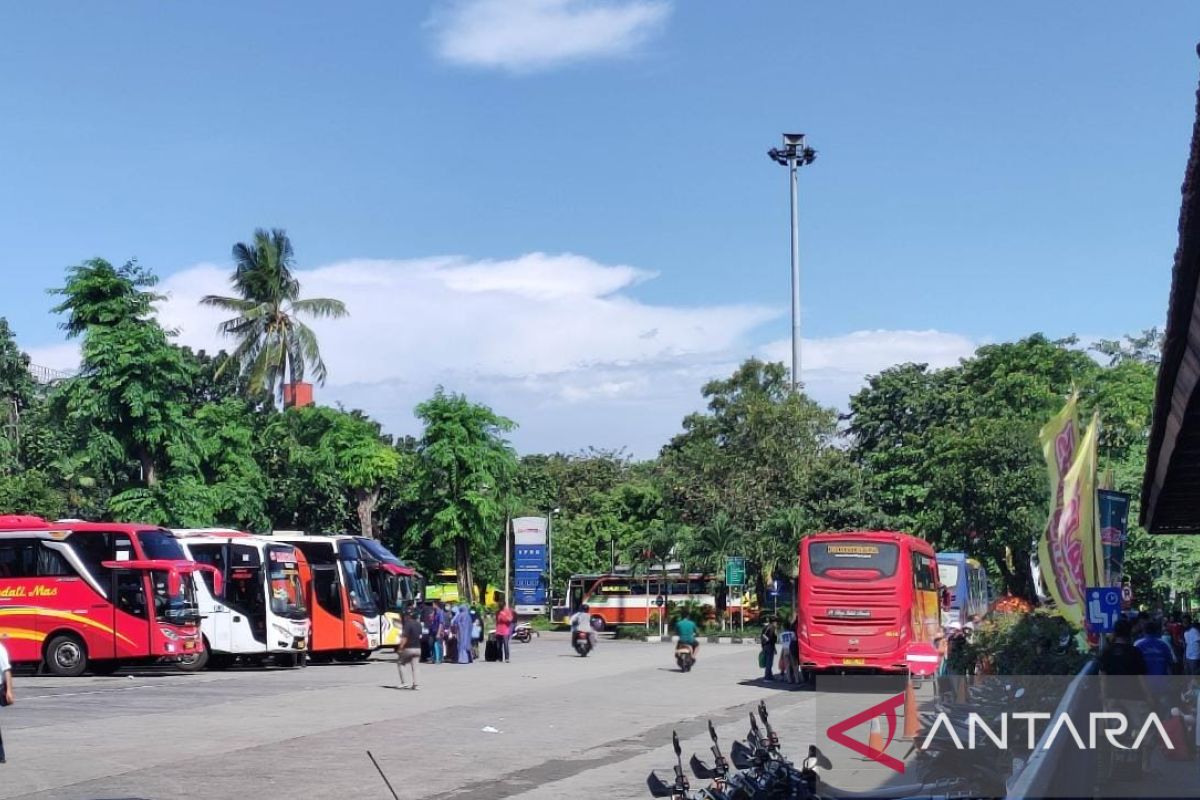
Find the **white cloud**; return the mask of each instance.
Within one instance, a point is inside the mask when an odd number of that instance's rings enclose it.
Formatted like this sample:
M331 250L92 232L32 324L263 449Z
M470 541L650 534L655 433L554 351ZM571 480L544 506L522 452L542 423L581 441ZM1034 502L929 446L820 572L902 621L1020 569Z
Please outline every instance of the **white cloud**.
M625 447L641 458L653 455L679 428L683 415L704 407L700 389L710 379L728 376L749 353L787 363L791 355L787 339L755 345L756 328L780 317L779 309L734 304L688 307L647 304L630 295L630 289L654 274L634 267L605 265L579 255L532 253L506 260L468 260L454 256L409 260L352 260L297 272L303 295L335 297L345 302L351 315L343 320L314 322L330 374L328 385L317 390L318 402L364 409L394 434L416 434L420 429L412 410L441 384L520 422L514 441L522 451L575 450L588 446ZM940 331L872 330L804 341L804 380L807 393L822 403L845 409L848 396L862 386L865 376L908 360L946 367L971 354L977 344L964 336ZM198 305L204 294L228 294L230 267L202 264L170 274L158 287L169 297L159 308L162 325L179 330L178 342L211 351L233 345L216 332L224 313ZM75 342L30 348L35 364L69 370L79 363Z
M660 30L671 10L669 0L442 0L430 20L438 54L449 62L467 66L502 69L514 72L532 72L586 59L620 56L632 52Z
M801 371L806 391L818 401L844 409L849 396L864 385L866 377L898 364L909 363L927 363L934 369L952 366L971 355L980 343L962 335L934 330L865 330L834 337L811 340L802 338ZM769 343L760 349L763 358L791 364L791 345L788 339Z
M30 364L56 371L71 372L78 368L80 361L80 349L77 341L73 341L32 347L25 349L26 354L30 356Z
M345 302L351 315L345 320L314 322L331 375L340 384L373 382L386 379L469 374L509 379L583 372L601 365L628 365L725 353L739 347L753 328L775 316L775 311L758 306L728 305L692 308L647 305L621 293L647 275L630 267L603 265L581 256L532 253L511 260L470 262L456 257L401 261L349 261L297 273L305 295L335 297ZM181 342L210 349L228 345L215 331L224 313L198 305L202 295L227 293L228 269L202 264L170 276L160 286L169 297L160 310L163 325L179 329Z

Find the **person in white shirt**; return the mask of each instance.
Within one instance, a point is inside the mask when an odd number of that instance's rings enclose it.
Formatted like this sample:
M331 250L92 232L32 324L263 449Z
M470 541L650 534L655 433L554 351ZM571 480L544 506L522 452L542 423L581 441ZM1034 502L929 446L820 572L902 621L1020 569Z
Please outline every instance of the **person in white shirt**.
M588 604L582 604L579 610L570 617L571 641L573 647L574 645L576 631L587 631L589 642L594 649L596 645L596 636L592 624Z
M1200 621L1193 621L1184 633L1185 652L1184 656L1186 672L1190 675L1200 675Z
M11 663L7 651L2 642L0 642L0 706L12 705L14 701ZM0 765L6 762L2 736L0 734Z

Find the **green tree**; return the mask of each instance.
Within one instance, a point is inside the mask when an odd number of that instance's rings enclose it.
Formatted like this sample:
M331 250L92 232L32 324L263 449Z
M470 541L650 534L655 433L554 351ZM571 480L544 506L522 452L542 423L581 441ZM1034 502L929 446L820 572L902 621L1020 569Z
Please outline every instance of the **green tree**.
M417 473L422 507L421 517L410 530L410 537L419 542L425 538L432 547L453 547L461 597L469 597L472 584L472 550L498 550L502 530L503 512L502 498L509 492L517 464L516 456L503 435L515 428L515 424L483 405L470 403L463 395L445 393L440 387L433 397L417 407L417 415L426 426L418 448L419 465Z
M310 369L318 383L324 384L327 374L315 334L300 318L339 318L348 315L343 302L326 298L300 298L300 283L293 273L294 253L291 241L283 229L256 229L252 243L236 243L232 249L236 268L230 282L237 296L206 295L202 303L237 315L220 324L219 331L238 340L231 362L241 365L250 390L262 390L272 398L284 382L302 382Z
M858 467L837 448L837 413L791 391L784 365L749 359L729 379L710 382L703 389L709 412L686 417L683 431L663 449L657 473L669 511L667 515L702 531L721 514L742 534L741 548L749 559L761 593L777 570L790 575L797 557L795 536L784 542L777 537L780 515L798 514L809 530L832 530L857 527L876 521L879 516L870 506Z
M0 317L0 474L10 473L17 468L20 462L20 451L22 431L22 417L34 400L34 385L29 370L29 357L18 348L15 336L4 317Z
M374 519L375 511L388 479L400 471L402 456L382 435L378 424L360 415L340 413L334 420L330 431L321 439L321 447L329 449L333 463L343 482L353 494L361 535L376 539ZM411 453L408 458L416 458Z
M126 477L131 461L140 467L139 483L153 488L163 468L194 463L194 445L185 400L195 375L181 349L171 344L169 336L152 316L152 302L159 297L146 290L156 283L153 275L131 263L117 270L99 258L70 269L65 287L53 291L67 298L54 310L69 314L63 326L70 336L82 335L82 366L78 375L62 384L52 396L52 405L75 450L84 453L96 472L119 484Z

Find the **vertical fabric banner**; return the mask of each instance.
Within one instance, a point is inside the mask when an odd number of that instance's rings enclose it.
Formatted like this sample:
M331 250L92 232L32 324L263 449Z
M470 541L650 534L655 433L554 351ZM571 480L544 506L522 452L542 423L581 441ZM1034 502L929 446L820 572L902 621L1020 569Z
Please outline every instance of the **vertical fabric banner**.
M1117 587L1121 585L1123 574L1124 551L1127 537L1129 511L1131 499L1129 494L1103 489L1098 491L1099 519L1100 533L1104 556L1106 586Z
M1053 542L1057 541L1057 534L1063 507L1063 479L1073 464L1078 440L1077 395L1072 394L1060 412L1053 417L1040 431L1039 438L1048 470L1051 502L1048 522L1036 549L1038 569L1034 576L1039 586L1039 595L1043 594L1042 589L1068 614L1068 604L1056 586L1054 562L1051 556Z
M1083 603L1086 587L1101 585L1103 554L1096 528L1097 516L1096 469L1099 422L1097 414L1080 442L1074 461L1062 481L1063 505L1055 534L1046 544L1048 562L1043 568L1049 567L1048 583L1062 613L1083 627L1084 614Z

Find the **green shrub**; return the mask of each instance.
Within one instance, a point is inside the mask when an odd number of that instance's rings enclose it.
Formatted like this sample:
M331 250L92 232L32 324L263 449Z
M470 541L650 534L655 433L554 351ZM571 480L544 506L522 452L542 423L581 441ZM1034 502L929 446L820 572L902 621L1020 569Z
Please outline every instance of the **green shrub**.
M564 627L544 617L538 616L528 621L533 630L542 632L555 630Z
M947 667L952 674L981 673L1003 675L1072 675L1078 672L1089 656L1079 650L1077 643L1078 628L1058 613L1039 609L1029 613L1014 613L994 614L978 627L970 641L951 650L947 660Z
M681 601L668 604L668 621L672 627L686 612L688 617L700 627L710 624L715 618L716 613L714 606L704 604L694 600Z

